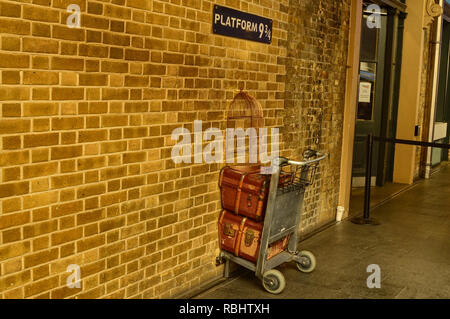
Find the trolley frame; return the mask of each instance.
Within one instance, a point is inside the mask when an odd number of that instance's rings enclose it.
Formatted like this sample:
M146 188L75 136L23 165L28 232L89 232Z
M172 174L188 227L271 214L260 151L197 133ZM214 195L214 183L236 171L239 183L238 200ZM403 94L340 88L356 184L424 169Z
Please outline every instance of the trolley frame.
M299 226L301 219L304 198L306 188L313 182L307 180L308 174L314 175L316 172L310 172L311 167L317 168L318 163L329 155L309 150L309 156L316 158L303 161L295 161L284 158L276 159L274 164L275 172L272 172L268 199L257 262L254 263L234 255L221 249L219 260L225 260L224 275L227 279L230 275L230 261L250 270L255 273L256 277L263 280L264 274L268 271L275 268L284 263L294 261L298 263L305 263L304 257L298 255ZM283 167L289 165L296 166L296 170L300 167L300 175L298 181L285 187L279 185L279 181L280 173ZM289 235L290 237L287 249L268 260L267 259L268 249L269 245Z

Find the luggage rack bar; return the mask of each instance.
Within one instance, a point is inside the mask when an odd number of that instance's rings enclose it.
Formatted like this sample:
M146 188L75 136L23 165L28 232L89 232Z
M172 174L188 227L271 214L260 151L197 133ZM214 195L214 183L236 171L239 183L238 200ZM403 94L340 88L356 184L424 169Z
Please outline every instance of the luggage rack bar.
M225 258L228 262L228 260L240 265L252 271L256 271L256 265L253 263L242 258L236 256L226 251L221 251L221 256ZM229 274L225 274L225 277L228 277Z
M292 255L288 252L284 251L274 256L270 259L265 262L264 269L265 267L264 271L266 271L274 268L286 262L289 262L293 260L294 259Z

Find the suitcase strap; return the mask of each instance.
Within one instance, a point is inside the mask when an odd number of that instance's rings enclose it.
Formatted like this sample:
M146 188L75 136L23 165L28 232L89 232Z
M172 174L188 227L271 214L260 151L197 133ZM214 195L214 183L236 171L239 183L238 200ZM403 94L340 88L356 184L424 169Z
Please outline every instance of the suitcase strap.
M234 209L235 214L238 214L239 212L239 208L242 191L243 183L244 185L244 180L247 174L248 173L243 173L241 177L237 191L237 193L235 205L235 211Z
M223 177L224 172L225 168L226 168L228 167L223 167L220 172L219 177L219 187L222 187Z
M252 199L254 195L258 197L258 199L256 211L257 216L258 214L258 218L261 215L263 207L265 196L266 198L266 180L259 189L258 195L256 195L248 194L247 201L247 207L250 208L252 207L253 203Z
M243 218L241 222L235 247L235 256L239 256L241 241L241 239L243 234L243 230L247 220L246 216L245 218Z

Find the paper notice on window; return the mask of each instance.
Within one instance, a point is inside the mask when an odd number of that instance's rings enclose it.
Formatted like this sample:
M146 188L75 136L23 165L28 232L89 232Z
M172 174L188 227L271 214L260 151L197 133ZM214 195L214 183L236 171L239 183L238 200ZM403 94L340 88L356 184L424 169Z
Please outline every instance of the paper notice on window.
M370 103L371 101L372 83L370 82L362 82L360 83L359 96L359 102L362 103Z

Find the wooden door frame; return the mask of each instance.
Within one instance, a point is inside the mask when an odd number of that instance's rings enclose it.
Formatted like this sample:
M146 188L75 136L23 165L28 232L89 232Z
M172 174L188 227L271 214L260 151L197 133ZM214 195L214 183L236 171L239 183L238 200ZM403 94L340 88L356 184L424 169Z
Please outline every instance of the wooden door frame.
M356 119L357 100L359 77L360 46L361 42L361 25L363 10L363 0L351 0L351 10L349 34L349 40L347 60L346 88L343 127L343 136L341 158L340 173L339 208L344 209L344 218L348 217L349 211L351 191L353 158Z
M346 89L343 128L343 136L341 157L340 174L339 209L344 209L344 218L348 216L349 212L352 183L352 174L356 119L356 114L358 105L357 100L359 89L360 45L361 47L361 25L363 10L363 0L351 0L351 14L349 34L349 41L347 63ZM406 5L396 0L374 0L373 2L390 6L394 8L403 15L406 11ZM388 82L392 86L392 80Z

